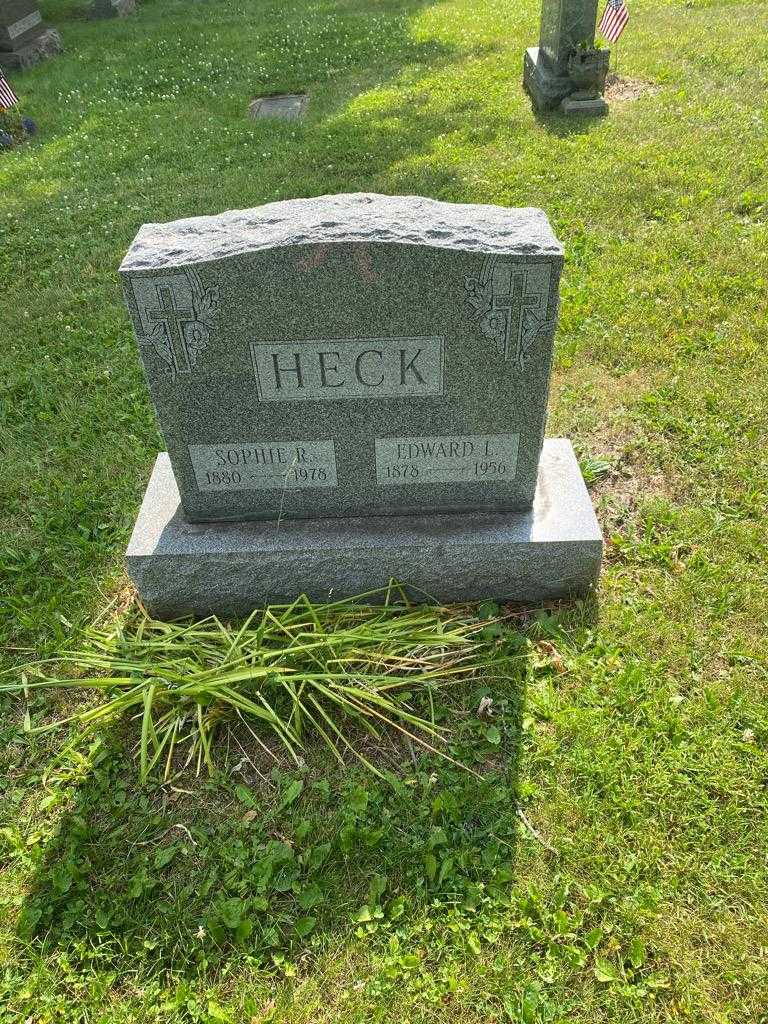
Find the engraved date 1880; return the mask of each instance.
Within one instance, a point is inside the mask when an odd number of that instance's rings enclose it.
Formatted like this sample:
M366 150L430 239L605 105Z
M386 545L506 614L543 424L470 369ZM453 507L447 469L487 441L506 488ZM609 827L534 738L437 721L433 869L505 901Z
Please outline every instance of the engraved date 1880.
M197 482L201 491L325 488L337 486L334 441L328 441L253 442L213 445L189 445L189 451Z

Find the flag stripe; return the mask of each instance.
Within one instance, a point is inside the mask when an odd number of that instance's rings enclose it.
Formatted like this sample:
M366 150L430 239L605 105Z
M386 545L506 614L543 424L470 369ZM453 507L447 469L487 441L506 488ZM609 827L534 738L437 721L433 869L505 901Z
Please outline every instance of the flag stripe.
M613 18L605 23L602 30L604 35L612 41L616 38L628 20L627 18Z
M629 20L629 13L624 0L608 0L599 27L599 32L610 42L616 42Z
M0 72L0 107L8 108L17 104L18 100L6 78Z
M603 28L604 32L609 33L613 32L617 28L624 24L626 20L619 15L612 15L611 17L607 18L603 24Z

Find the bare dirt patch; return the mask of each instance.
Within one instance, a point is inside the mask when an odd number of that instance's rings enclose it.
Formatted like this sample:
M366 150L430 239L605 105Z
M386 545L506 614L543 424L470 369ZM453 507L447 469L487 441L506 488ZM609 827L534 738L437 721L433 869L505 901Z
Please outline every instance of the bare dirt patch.
M593 363L583 363L576 367L556 369L552 384L548 435L575 438L580 461L588 466L590 460L604 461L609 467L596 478L587 482L602 525L607 534L620 529L635 516L641 503L649 497L662 497L673 500L686 492L686 482L669 466L660 467L648 444L647 425L637 413L636 405L641 395L653 387L654 377L646 371L632 371L616 377Z
M642 95L658 93L660 86L644 80L622 76L614 72L609 72L606 79L605 94L605 99L610 103L636 100Z

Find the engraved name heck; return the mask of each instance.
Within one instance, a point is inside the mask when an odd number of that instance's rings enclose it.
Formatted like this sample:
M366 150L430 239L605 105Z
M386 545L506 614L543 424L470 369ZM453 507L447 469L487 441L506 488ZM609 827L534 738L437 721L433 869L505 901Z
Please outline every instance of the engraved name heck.
M444 339L440 337L404 337L400 338L336 339L273 343L252 342L250 347L259 396L262 401L301 401L406 397L443 394Z

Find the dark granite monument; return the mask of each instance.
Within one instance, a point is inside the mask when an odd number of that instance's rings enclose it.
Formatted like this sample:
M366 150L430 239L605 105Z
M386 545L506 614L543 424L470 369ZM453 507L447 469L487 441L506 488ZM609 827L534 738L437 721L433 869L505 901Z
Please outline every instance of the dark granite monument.
M531 601L585 592L596 582L602 547L600 533L569 442L543 440L563 253L542 211L441 203L417 197L342 195L270 204L259 208L141 228L120 269L149 387L169 453L159 456L128 551L128 568L146 605L157 614L243 612L266 600L350 595L385 585L392 576L441 600L489 597Z
M597 116L607 113L608 107L602 95L611 51L595 46L595 31L597 12L597 0L542 0L539 47L529 47L525 54L523 83L538 111L545 111L560 107L565 113Z
M40 61L61 52L62 46L60 34L44 22L36 0L0 0L0 69L8 72L22 70L32 67Z

